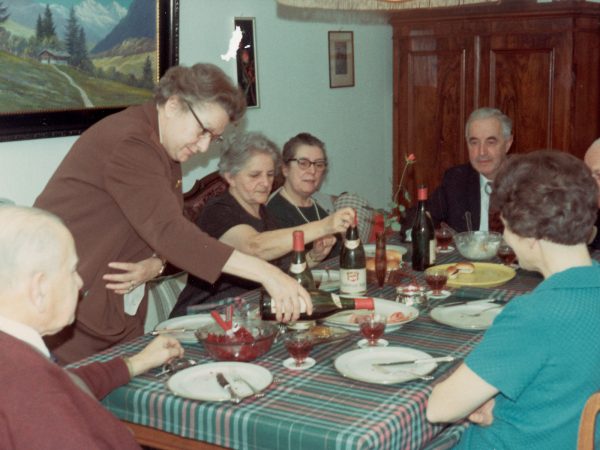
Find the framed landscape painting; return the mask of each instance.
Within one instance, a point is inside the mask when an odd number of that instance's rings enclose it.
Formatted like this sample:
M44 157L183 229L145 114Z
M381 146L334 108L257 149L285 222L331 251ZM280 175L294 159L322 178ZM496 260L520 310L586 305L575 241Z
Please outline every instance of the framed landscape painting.
M0 0L0 120L0 141L54 137L79 134L95 122L130 105L142 103L152 98L155 84L168 68L178 63L178 30L179 0L55 0L51 3L46 0Z

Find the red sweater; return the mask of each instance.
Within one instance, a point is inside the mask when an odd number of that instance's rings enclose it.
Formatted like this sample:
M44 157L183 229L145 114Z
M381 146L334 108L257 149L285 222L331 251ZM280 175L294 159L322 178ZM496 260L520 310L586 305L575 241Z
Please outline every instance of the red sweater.
M49 450L140 449L129 430L95 399L76 386L64 369L48 360L37 350L28 344L0 331L0 448L4 450L18 449L29 450ZM129 381L129 374L123 359L117 358L105 363L95 363L71 370L83 379L96 397L101 398L117 387Z

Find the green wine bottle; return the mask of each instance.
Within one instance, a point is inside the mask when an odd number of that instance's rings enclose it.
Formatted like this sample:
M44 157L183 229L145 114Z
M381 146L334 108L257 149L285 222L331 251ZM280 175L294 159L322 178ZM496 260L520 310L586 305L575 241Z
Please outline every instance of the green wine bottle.
M304 232L299 230L293 231L293 250L292 259L288 273L293 278L307 290L312 290L316 289L315 282L312 273L308 267L306 260L305 253Z
M359 236L357 226L357 216L355 213L353 224L347 229L344 244L341 250L340 257L340 292L346 294L361 294L365 293L367 289L366 260L364 249Z
M421 185L418 189L418 201L416 217L411 231L412 247L412 269L418 271L423 271L427 268L435 263L435 249L436 251L435 231L432 220L426 209L426 203L428 195L427 188Z
M333 293L317 290L309 290L313 306L313 314L309 316L303 309L298 320L316 320L324 318L341 311L346 310L363 309L374 310L374 302L373 298L352 298L342 297ZM275 320L275 305L271 298L267 293L263 291L260 301L260 312L262 320Z

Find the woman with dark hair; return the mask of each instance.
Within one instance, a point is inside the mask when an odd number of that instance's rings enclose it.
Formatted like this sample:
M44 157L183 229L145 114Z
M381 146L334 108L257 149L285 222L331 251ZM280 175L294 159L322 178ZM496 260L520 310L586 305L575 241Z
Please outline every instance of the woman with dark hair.
M112 345L142 335L147 303L144 283L160 273L165 260L203 279L214 282L223 271L262 283L279 305L278 317L288 320L298 315L303 302L312 311L309 294L282 271L260 259L246 255L206 235L184 217L181 185L182 173L181 164L195 154L206 152L211 142L219 141L228 124L241 118L246 110L243 95L222 70L212 64L197 64L191 67L172 67L161 79L156 89L154 99L109 116L92 126L79 137L36 201L35 206L51 211L61 218L74 236L80 259L79 267L85 294L79 304L75 325L48 339L48 345L61 362L72 362L108 348Z
M221 195L210 200L202 209L196 224L211 236L247 254L266 260L274 260L292 251L292 234L294 230L304 231L305 242L309 243L325 235L345 231L353 220L353 211L348 207L320 220L288 228L278 229L268 215L264 205L267 201L280 160L279 152L275 144L259 133L245 133L222 154L219 164L219 171L229 186L227 191ZM259 285L225 273L215 283L209 283L194 276L189 276L186 286L180 295L170 317L185 315L189 306L237 296ZM310 267L321 260L317 259L307 261Z
M576 448L579 418L587 398L600 388L600 352L598 348L600 336L600 267L589 255L586 242L595 221L597 206L597 187L590 172L583 163L572 155L556 151L537 151L509 158L495 178L492 202L499 209L505 227L504 238L516 253L523 268L540 272L545 280L531 292L513 299L498 316L479 344L451 376L436 386L430 397L426 417L432 422L453 422L468 417L473 424L463 434L457 448Z
M282 165L283 185L272 195L267 204L267 209L275 221L278 228L287 228L323 219L328 216L327 211L312 197L319 189L328 171L328 163L325 145L320 139L308 133L303 132L289 139L284 145L282 153ZM331 234L307 246L307 259L312 260L320 260L327 256L337 256L340 250L341 240Z

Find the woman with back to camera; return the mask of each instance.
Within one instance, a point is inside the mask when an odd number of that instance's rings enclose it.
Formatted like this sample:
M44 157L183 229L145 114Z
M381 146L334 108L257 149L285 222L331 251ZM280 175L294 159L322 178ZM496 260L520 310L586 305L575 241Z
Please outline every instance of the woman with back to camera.
M268 198L280 160L280 155L275 144L259 133L245 133L222 154L219 164L219 171L229 186L227 191L221 195L209 200L202 209L196 223L203 230L216 239L245 253L267 260L274 260L292 251L292 234L294 230L304 231L305 242L311 242L323 236L345 231L353 220L353 211L348 207L320 220L289 228L277 229L264 206ZM186 314L187 308L196 304L216 301L228 297L235 297L258 285L230 275L222 275L216 282L212 284L193 276L188 277L187 285L182 292L171 314L174 317ZM322 260L328 254L329 249L319 253L313 249L313 256L308 262L310 266Z
M523 269L539 271L545 279L531 292L514 298L497 317L479 344L451 376L434 388L429 400L426 417L432 422L453 422L468 417L472 424L463 434L456 448L492 448L563 449L576 447L579 419L587 398L600 388L600 353L597 346L600 341L600 267L591 257L585 244L595 221L597 206L597 187L591 174L582 161L566 153L555 151L537 151L509 158L494 180L492 203L500 212L505 227L504 238L514 250Z
M62 363L72 362L103 350L115 344L142 335L147 303L144 283L158 274L165 260L199 277L213 282L224 272L262 283L276 301L279 319L289 320L298 316L302 303L312 312L309 294L293 280L278 269L260 259L246 255L206 235L184 217L181 185L182 175L181 164L197 153L206 152L211 142L218 141L229 123L239 120L246 110L242 94L222 70L212 64L197 64L191 67L173 67L164 74L155 90L154 99L109 116L92 126L79 137L36 201L35 206L51 211L61 218L74 236L80 260L79 268L87 294L80 300L76 323L48 340L49 347Z

